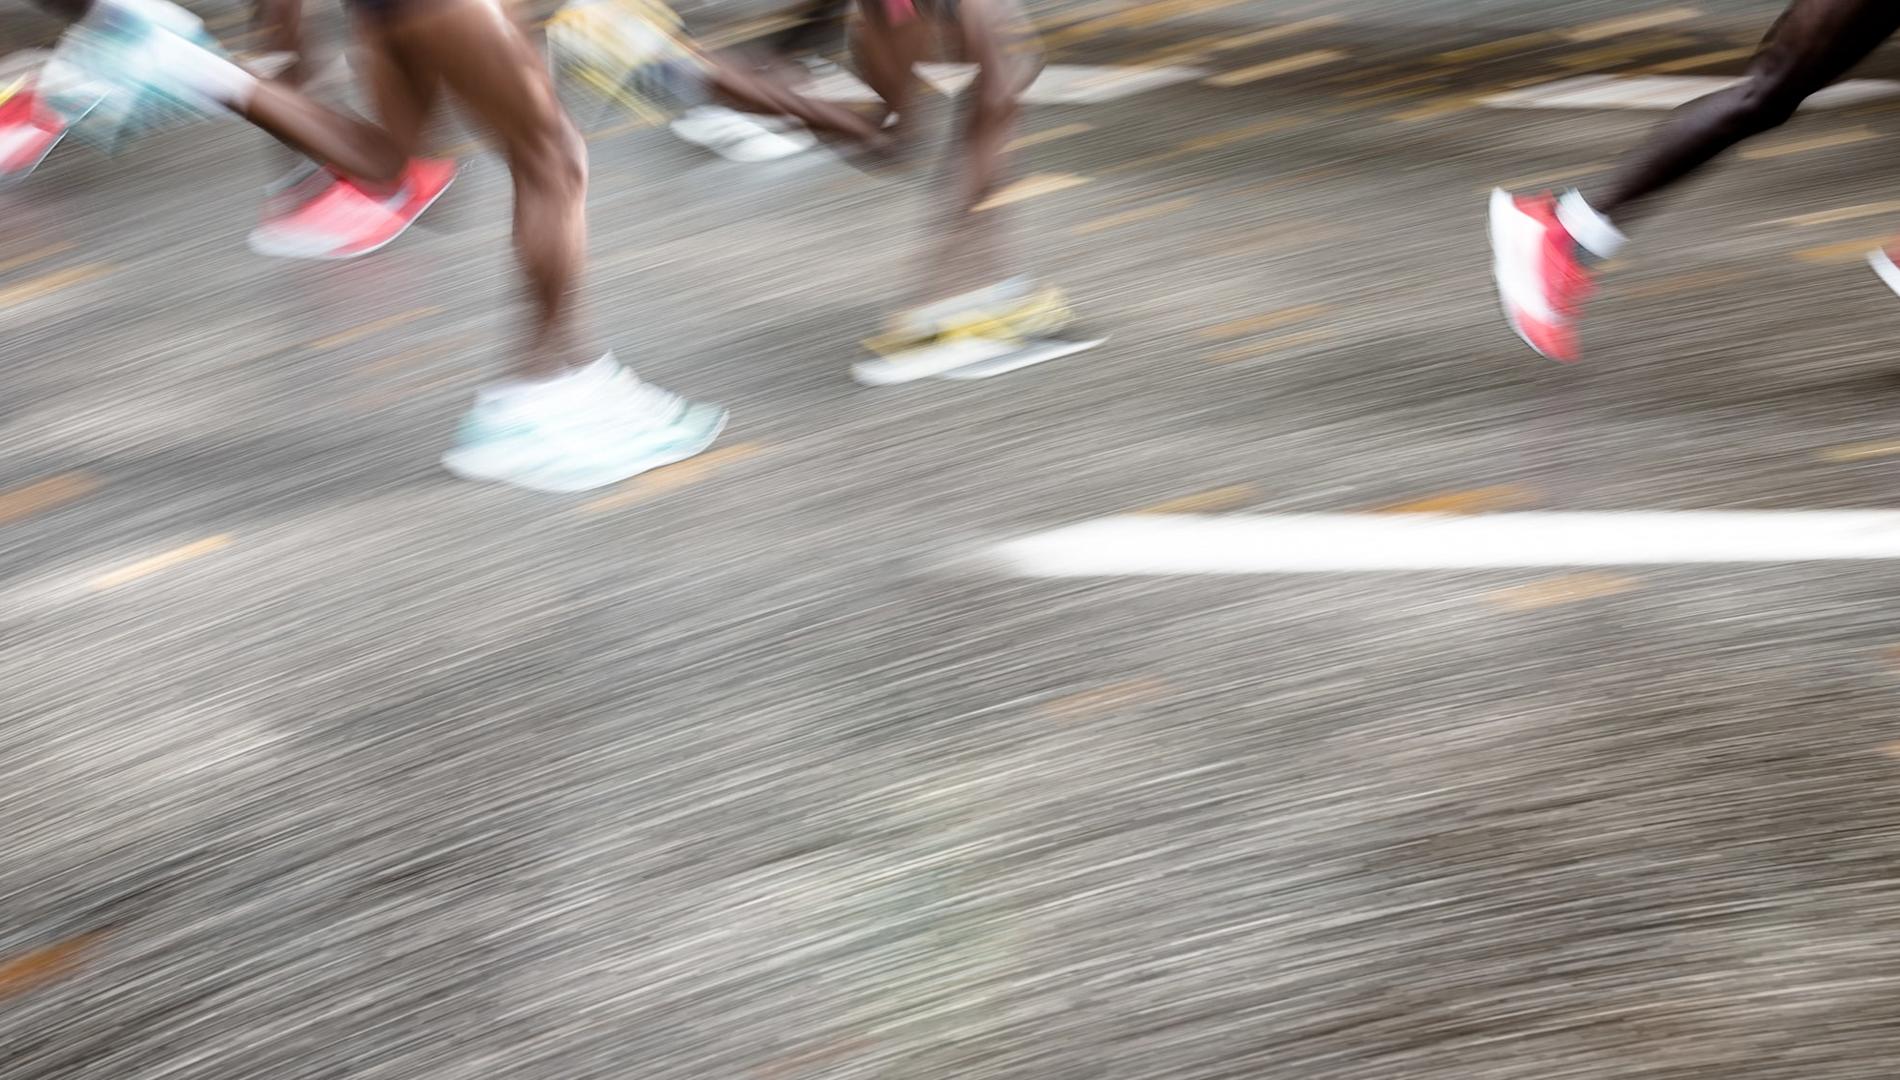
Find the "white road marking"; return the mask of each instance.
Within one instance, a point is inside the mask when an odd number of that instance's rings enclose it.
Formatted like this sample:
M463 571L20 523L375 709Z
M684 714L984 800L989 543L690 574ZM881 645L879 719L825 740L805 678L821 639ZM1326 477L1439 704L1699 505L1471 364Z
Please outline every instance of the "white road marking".
M1072 577L1260 574L1733 563L1772 563L1900 559L1900 511L1663 511L1655 512L1519 512L1469 516L1428 514L1120 515L1081 523L993 545L983 552L987 561L1018 577Z
M1718 76L1634 76L1590 75L1547 83L1486 97L1481 102L1487 107L1517 109L1604 109L1669 110L1707 94L1741 82L1739 78ZM1803 108L1837 108L1900 96L1900 81L1862 79L1842 81L1815 94L1804 103Z
M1049 64L1023 95L1024 103L1044 105L1105 103L1149 90L1200 79L1208 73L1202 68L1183 66L1102 66ZM876 102L876 93L851 73L839 71L820 78L808 86L805 92L816 99L848 104ZM945 96L956 97L975 80L976 66L968 64L931 63L918 65L918 76Z

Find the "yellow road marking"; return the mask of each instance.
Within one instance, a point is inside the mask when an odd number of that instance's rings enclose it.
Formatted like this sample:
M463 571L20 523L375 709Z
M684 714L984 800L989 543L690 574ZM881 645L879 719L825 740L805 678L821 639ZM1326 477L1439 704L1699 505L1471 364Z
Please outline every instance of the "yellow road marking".
M1511 611L1524 612L1621 593L1636 588L1640 583L1636 578L1600 573L1575 573L1491 593L1488 598L1492 603Z
M994 193L975 207L976 211L989 210L1039 196L1073 188L1088 183L1088 178L1067 174L1033 174Z
M84 953L104 937L103 933L89 933L21 954L0 963L0 998L23 993L71 971Z
M1235 509L1257 501L1260 496L1259 490L1253 485L1242 484L1226 486L1158 503L1133 511L1139 514L1172 514L1211 513Z
M1503 55L1522 52L1549 44L1556 38L1548 32L1536 32L1440 53L1435 58L1438 62L1449 65L1459 65Z
M1182 153L1198 153L1252 140L1261 136L1299 126L1300 121L1292 118L1281 117L1189 139L1183 142L1178 149Z
M1776 158L1821 149L1854 144L1879 138L1881 134L1863 126L1799 139L1781 140L1744 149L1741 154L1744 159L1756 160Z
M1469 110L1488 94L1475 94L1471 95L1458 95L1433 99L1417 107L1391 114L1391 119L1401 122L1419 122Z
M1819 455L1826 460L1839 463L1844 463L1900 455L1900 441L1878 441L1842 445L1822 450Z
M0 492L0 525L16 521L89 495L101 486L101 480L83 471L52 476L5 492Z
M1129 706L1153 701L1165 695L1169 689L1166 681L1151 677L1118 682L1096 689L1062 697L1048 702L1037 711L1045 719L1069 721L1087 719Z
M73 244L66 242L59 242L16 257L0 260L0 272L5 272L72 250Z
M1659 37L1612 44L1593 49L1562 55L1555 59L1556 66L1572 70L1586 70L1595 71L1624 63L1645 55L1680 48L1693 43L1693 39L1681 37Z
M1290 23L1257 31L1213 40L1210 47L1212 51L1230 51L1332 27L1342 21L1336 16L1317 16Z
M1249 345L1223 351L1209 358L1209 362L1219 364L1236 363L1335 339L1338 335L1335 330L1328 328L1317 328L1277 336Z
M63 269L0 289L0 309L44 297L73 286L106 276L114 271L115 267L103 264L89 264Z
M1695 292L1733 284L1750 279L1753 275L1749 271L1738 269L1713 269L1672 275L1663 279L1633 283L1623 288L1619 295L1630 298L1650 298Z
M227 547L233 542L230 535L216 535L134 563L94 578L91 583L93 590L105 590L124 585Z
M1093 130L1093 126L1086 123L1072 123L1022 135L1006 145L1005 150L1011 152Z
M1071 231L1075 236L1087 235L1128 224L1166 215L1187 207L1197 201L1192 197L1181 197L1098 218L1074 227Z
M1535 492L1525 486L1503 485L1468 490L1447 492L1374 508L1373 513L1443 514L1462 515L1499 512L1535 505L1537 498Z
M1900 741L1894 741L1883 745L1880 749L1881 753L1890 758L1900 760Z
M1836 208L1778 219L1775 224L1794 226L1807 226L1832 223L1896 212L1900 212L1900 200L1884 201Z
M441 314L443 309L439 307L424 307L394 315L333 335L312 341L306 348L315 351L322 351L354 343L392 328Z
M1694 19L1702 14L1694 8L1678 7L1658 10L1589 23L1560 32L1564 39L1573 42L1588 42Z
M1513 178L1495 185L1488 185L1480 190L1488 192L1495 186L1513 192L1539 188L1601 172L1612 166L1599 162L1586 164L1565 169Z
M580 508L583 512L593 513L622 508L683 488L704 479L719 469L757 456L765 450L764 444L748 442L718 448L678 463L657 469L628 481L609 494L583 504Z
M1043 34L1044 43L1051 47L1070 44L1112 30L1146 27L1184 15L1198 14L1236 5L1243 0L1159 0L1159 2L1143 3Z
M1878 237L1849 240L1802 249L1794 253L1794 258L1800 261L1815 264L1839 264L1862 261L1872 252L1882 247L1890 237Z
M1205 80L1205 84L1217 87L1228 88L1336 62L1348 58L1344 51L1329 49L1320 49L1211 76Z
M1749 47L1717 51L1658 63L1647 67L1644 72L1654 74L1666 74L1689 71L1752 57L1757 50L1753 46Z
M388 373L416 365L420 361L476 345L482 340L479 335L469 334L430 343L413 348L364 364L361 370L363 374L375 375Z
M1257 333L1315 317L1328 309L1326 304L1307 304L1262 315L1214 325L1200 330L1197 336L1205 340L1228 340Z

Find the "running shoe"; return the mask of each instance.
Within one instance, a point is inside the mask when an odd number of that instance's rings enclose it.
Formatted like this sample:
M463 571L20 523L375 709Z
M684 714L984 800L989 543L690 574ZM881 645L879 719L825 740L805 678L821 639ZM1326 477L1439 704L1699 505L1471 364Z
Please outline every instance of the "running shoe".
M1557 218L1555 198L1548 194L1532 197L1514 196L1500 189L1493 191L1489 205L1489 233L1494 256L1493 270L1502 305L1513 329L1531 347L1545 357L1565 362L1575 361L1580 353L1574 322L1594 286L1588 269L1583 264L1579 245Z
M550 58L557 71L569 73L591 89L650 122L657 123L706 102L709 96L703 60L686 38L680 17L658 0L572 0L551 17L546 27Z
M255 253L273 257L331 260L354 258L381 249L406 231L445 191L457 173L454 161L419 159L410 163L393 194L372 193L356 182L326 173L319 175L308 190L316 192L306 201L268 220L250 234L249 245Z
M66 29L41 73L40 84L46 105L72 125L75 135L111 153L129 139L144 133L223 115L226 110L191 79L194 71L202 71L205 55L230 60L196 16L164 0L99 0L83 20Z
M0 85L0 180L23 176L32 171L64 136L70 125L43 102L31 77L22 75L9 84Z
M720 106L708 105L691 108L669 123L669 128L678 138L707 149L731 161L753 163L776 160L795 155L813 147L818 140L811 132L789 119L750 115Z
M601 487L697 455L712 445L726 423L726 409L692 402L638 379L609 355L584 370L534 387L481 395L462 423L455 446L441 458L445 469L463 479L505 483L535 491L574 492Z
M1018 278L907 312L894 319L888 332L863 344L878 356L852 366L853 379L865 385L888 385L941 375L968 366L988 363L1019 352L1029 343L1054 337L1073 322L1073 315L1060 289L1033 286L1027 279Z
M1900 241L1870 253L1868 260L1873 269L1885 284L1897 294L1900 294L1900 263L1896 262L1895 255L1900 253Z

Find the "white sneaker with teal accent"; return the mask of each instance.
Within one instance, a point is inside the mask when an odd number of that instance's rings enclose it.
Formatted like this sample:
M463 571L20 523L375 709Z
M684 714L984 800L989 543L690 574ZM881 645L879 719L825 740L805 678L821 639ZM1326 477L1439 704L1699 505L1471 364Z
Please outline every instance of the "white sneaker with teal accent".
M463 479L498 482L544 492L578 492L603 486L698 455L713 444L728 418L725 408L692 402L638 379L609 355L584 370L542 384L482 393L463 421L456 445L441 458L445 469Z
M143 133L221 115L225 108L206 92L204 71L236 71L197 16L164 0L97 0L86 19L70 27L60 40L41 74L41 89L53 111L74 121L74 134L108 151L115 151L127 139Z

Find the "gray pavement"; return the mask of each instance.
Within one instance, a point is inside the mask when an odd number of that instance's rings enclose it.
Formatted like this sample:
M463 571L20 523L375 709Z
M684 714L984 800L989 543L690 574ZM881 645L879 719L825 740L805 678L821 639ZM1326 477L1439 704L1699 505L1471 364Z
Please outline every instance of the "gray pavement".
M1652 112L1497 112L1470 103L1477 90L1729 51L1760 32L1774 4L1734 3L1645 29L1572 41L1577 25L1660 9L1518 2L1282 4L1253 1L1075 37L1058 60L1127 64L1182 43L1320 17L1333 20L1204 61L1223 71L1330 48L1344 59L1223 89L1194 81L1100 105L1034 108L1023 170L1087 181L1016 203L1033 265L1071 290L1109 346L992 381L859 389L845 372L917 264L928 186L860 174L821 156L746 168L595 116L592 309L603 337L655 381L732 406L735 422L713 456L594 497L554 498L458 484L433 464L471 390L495 370L512 318L504 168L478 156L426 226L375 258L339 265L268 263L242 246L272 157L239 125L180 131L112 161L69 149L0 200L0 822L0 1078L817 1078L1890 1078L1900 1071L1898 578L1893 563L1040 581L973 572L955 557L994 540L1176 500L1221 513L1407 507L1570 510L1890 508L1900 501L1894 301L1856 254L1900 223L1890 183L1900 109L1817 112L1678 194L1604 279L1575 368L1530 356L1496 315L1482 231L1483 191L1501 180L1590 173L1656 122ZM1544 42L1461 64L1440 54L1523 33Z

